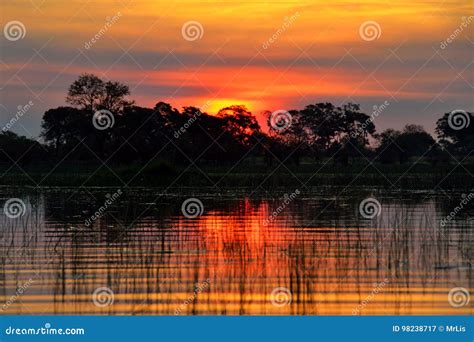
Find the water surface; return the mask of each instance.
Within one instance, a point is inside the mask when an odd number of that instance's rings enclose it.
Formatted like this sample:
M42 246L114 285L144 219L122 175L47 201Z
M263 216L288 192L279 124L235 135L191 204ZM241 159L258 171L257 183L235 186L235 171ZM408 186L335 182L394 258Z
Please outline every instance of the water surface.
M455 287L472 288L472 246L474 241L472 207L466 207L444 226L440 223L460 202L463 194L454 192L408 192L359 189L313 189L288 198L296 189L283 189L256 194L246 190L223 192L184 190L174 193L148 189L124 189L119 197L112 196L118 189L5 189L1 193L1 203L13 196L22 199L27 209L23 216L12 219L1 213L1 260L0 299L4 303L2 314L29 314L244 315L324 315L379 314L383 315L472 314L472 303L458 307L449 304L448 292ZM381 204L381 214L372 219L363 217L359 210L360 201L375 197ZM194 218L187 218L181 211L182 202L191 197L198 198L203 204L203 214ZM107 198L112 203L92 219L93 214L106 204Z

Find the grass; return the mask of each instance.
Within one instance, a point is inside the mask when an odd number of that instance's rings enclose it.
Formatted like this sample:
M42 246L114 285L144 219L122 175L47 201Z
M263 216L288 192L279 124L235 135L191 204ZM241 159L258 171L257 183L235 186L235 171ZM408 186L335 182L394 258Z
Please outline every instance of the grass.
M255 187L270 188L284 186L377 186L391 188L414 188L426 189L438 186L444 189L469 188L474 187L474 164L468 163L461 165L447 164L434 167L426 162L408 163L400 165L371 164L361 162L346 166L336 165L331 162L310 163L306 162L298 166L293 165L265 166L258 160L251 163L247 161L234 166L230 165L193 165L189 167L180 167L164 161L157 161L144 166L114 166L75 164L60 165L56 168L40 165L25 168L0 166L0 185L35 186L122 186L126 184L130 186L175 187L211 187L216 185L220 187Z
M59 191L42 191L28 196L27 203L32 205L25 215L15 221L1 216L4 244L0 258L0 268L5 275L0 288L8 298L33 276L32 286L8 309L7 314L24 313L22 305L26 305L30 314L37 311L28 305L40 303L39 310L49 309L51 314L174 314L179 307L183 314L281 314L282 308L275 308L269 300L271 292L277 287L287 287L292 293L292 304L285 307L285 314L351 314L356 307L359 314L423 314L427 305L440 314L456 314L447 301L446 289L469 281L470 272L468 251L472 243L472 233L467 218L458 217L449 228L440 227L439 217L452 209L444 197L433 200L415 192L409 195L382 191L383 215L373 220L365 220L356 213L360 198L371 192L361 191L354 196L343 196L326 211L327 204L334 201L316 192L305 198L299 198L286 209L271 226L260 226L267 214L266 207L277 205L281 200L247 200L244 195L225 202L217 195L213 204L206 200L206 216L214 217L220 229L209 229L206 217L190 221L180 215L180 200L170 197L153 206L167 211L152 210L143 215L143 209L152 194L137 191L140 201L123 196L92 227L84 227L84 220L103 203L103 189L94 189L84 197ZM99 309L92 304L91 295L97 287L110 287L116 295L114 305ZM383 283L383 289L366 304L358 305ZM200 285L209 278L209 286L196 294L196 284ZM255 301L253 294L265 299Z

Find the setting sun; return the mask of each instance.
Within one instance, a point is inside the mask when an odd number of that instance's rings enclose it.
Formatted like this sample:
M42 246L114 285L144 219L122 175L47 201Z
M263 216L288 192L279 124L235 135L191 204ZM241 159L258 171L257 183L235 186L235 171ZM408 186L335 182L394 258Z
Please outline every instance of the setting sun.
M336 0L330 3L319 1L234 2L213 2L178 1L175 5L138 0L127 6L115 0L105 0L86 6L82 0L68 0L68 6L58 6L58 1L44 2L35 7L26 1L7 1L1 6L5 20L19 20L24 24L25 37L15 42L4 41L0 66L4 81L2 103L7 108L16 108L24 99L38 96L34 109L18 129L24 134L35 136L39 134L41 112L63 99L62 91L79 73L90 72L129 84L131 93L138 105L152 106L159 101L165 101L179 108L186 105L202 107L209 101L208 111L213 114L227 105L243 104L258 116L262 110L299 109L310 103L329 101L340 103L352 100L360 104L365 112L389 99L393 104L378 121L379 127L388 127L398 121L411 120L423 125L430 131L434 130L433 118L426 112L438 105L438 113L468 106L471 94L465 82L472 84L471 68L452 72L453 58L463 65L470 62L469 48L473 30L465 29L445 50L439 46L465 22L470 24L471 2L453 0L437 5L431 1L399 1L386 4L369 1ZM38 7L43 19L38 21ZM56 23L53 31L49 22Z
M244 105L249 111L253 111L254 110L254 106L252 102L250 101L244 101L236 99L215 99L217 100L210 101L209 106L206 110L209 114L213 115L217 114L219 110L234 105Z

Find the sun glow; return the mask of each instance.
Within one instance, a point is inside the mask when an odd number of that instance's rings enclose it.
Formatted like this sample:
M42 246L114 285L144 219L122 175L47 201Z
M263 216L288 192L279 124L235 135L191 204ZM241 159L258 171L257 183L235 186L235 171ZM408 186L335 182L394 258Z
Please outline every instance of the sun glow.
M33 6L29 0L3 0L2 15L8 20L19 19L26 29L26 36L15 44L4 38L0 67L2 82L2 105L13 109L33 94L41 94L42 101L25 121L31 120L27 129L34 135L39 133L42 111L64 102L64 89L82 73L92 73L129 85L137 105L153 107L158 101L168 102L180 109L184 106L196 106L213 115L223 107L242 104L262 120L261 113L266 110L299 109L311 103L328 101L338 103L350 101L360 103L364 112L389 98L401 101L378 120L382 126L412 120L413 116L428 129L433 123L426 113L436 104L444 107L437 112L471 107L471 94L465 84L470 70L460 66L458 78L453 71L454 65L471 65L469 43L472 39L472 30L466 28L445 50L439 46L464 23L462 18L472 12L472 0L451 0L438 3L426 0L401 0L387 4L373 0L335 0L329 3L321 0L254 2L181 0L175 3L135 0L126 5L116 0L103 0L87 4L80 0L69 0L66 6L58 6L62 1L45 1ZM202 28L198 39L190 41L183 36L183 26L190 21L198 22ZM361 28L365 22L376 22L377 34L374 40L363 38ZM430 104L429 109L419 105L421 100ZM41 56L31 53L41 48Z
M248 110L252 112L252 111L255 107L252 101L238 99L226 98L224 99L217 99L209 101L209 105L207 109L206 108L206 112L212 115L214 115L218 113L220 109L234 105L241 105L245 106Z

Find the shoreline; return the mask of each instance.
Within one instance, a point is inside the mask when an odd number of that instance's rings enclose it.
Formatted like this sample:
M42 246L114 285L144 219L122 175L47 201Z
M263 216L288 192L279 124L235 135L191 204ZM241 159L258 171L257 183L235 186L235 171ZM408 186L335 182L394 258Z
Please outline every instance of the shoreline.
M273 190L298 187L303 190L309 188L369 188L423 190L438 188L446 190L453 189L474 189L474 179L468 171L460 172L442 172L424 173L420 172L406 173L323 173L318 174L304 173L286 173L280 172L270 173L214 173L210 172L202 173L195 170L174 174L147 174L135 176L127 176L115 171L91 173L8 173L0 178L0 187L125 187L136 188L175 189L197 188L204 189L251 189L255 191Z

